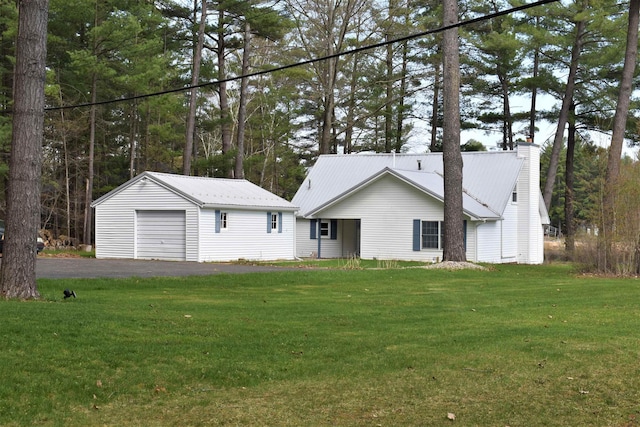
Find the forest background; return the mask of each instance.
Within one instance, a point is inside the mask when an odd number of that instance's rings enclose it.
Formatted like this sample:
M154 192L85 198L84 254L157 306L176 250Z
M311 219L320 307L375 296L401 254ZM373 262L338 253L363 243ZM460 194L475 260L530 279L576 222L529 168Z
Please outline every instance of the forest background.
M439 151L442 146L442 64L439 2L403 0L332 0L216 1L51 0L49 15L45 129L42 184L42 228L64 241L92 243L91 202L144 170L247 179L289 200L320 153ZM551 175L548 203L553 226L565 231L569 222L575 230L591 231L601 220L607 149L593 142L593 134L610 133L624 57L628 2L584 1L550 3L505 14L501 13L523 3L499 1L460 1L461 21L474 21L460 28L462 130L473 131L474 138L464 141L463 150L512 149L518 141L530 140L543 146L543 188ZM14 0L0 0L0 199L4 197L7 182L17 10ZM628 157L623 160L618 211L626 216L617 222L632 236L640 236L638 214L640 172L637 162ZM557 172L548 176L553 140L538 140L540 127L559 122L560 104L570 85L572 102L567 119L568 132L559 132L572 145L570 157L561 149ZM625 132L629 145L639 141L638 100L633 98ZM0 200L0 215L4 214L4 200Z

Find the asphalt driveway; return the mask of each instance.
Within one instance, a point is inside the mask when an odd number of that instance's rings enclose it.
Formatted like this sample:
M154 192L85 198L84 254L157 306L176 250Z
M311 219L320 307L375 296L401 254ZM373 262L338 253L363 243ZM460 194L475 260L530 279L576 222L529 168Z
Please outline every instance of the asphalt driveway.
M277 267L244 265L238 264L182 262L167 261L127 260L83 258L52 258L38 257L36 265L36 272L37 278L111 278L180 276L201 275L208 275L224 273L243 273L281 271L285 269Z

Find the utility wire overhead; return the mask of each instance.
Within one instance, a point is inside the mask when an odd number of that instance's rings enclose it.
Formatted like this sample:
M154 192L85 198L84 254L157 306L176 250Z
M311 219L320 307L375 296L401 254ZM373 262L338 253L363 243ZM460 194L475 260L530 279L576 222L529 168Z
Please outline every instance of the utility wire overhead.
M391 40L377 43L339 52L334 54L267 69L225 79L206 82L199 84L139 95L89 103L78 104L45 108L45 111L52 111L68 109L79 108L123 102L188 91L192 89L218 85L224 82L230 82L246 78L254 77L288 69L357 53L385 46L391 44L398 43L435 34L451 29L465 26L528 9L556 2L560 0L540 0L535 2L511 8L468 20L460 21L454 24L405 36Z

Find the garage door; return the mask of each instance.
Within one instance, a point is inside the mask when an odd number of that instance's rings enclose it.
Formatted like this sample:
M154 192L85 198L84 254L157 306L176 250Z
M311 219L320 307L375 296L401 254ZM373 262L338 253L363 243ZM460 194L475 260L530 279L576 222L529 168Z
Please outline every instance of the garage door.
M181 260L186 260L186 238L185 211L159 211L137 211L137 218L136 222L137 234L137 258L142 259Z

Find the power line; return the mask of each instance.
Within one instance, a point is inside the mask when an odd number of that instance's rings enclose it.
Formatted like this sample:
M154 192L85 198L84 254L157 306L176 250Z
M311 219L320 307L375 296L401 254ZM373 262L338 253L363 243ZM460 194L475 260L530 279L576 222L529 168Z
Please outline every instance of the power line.
M475 18L458 22L450 25L409 35L395 39L348 50L339 52L334 54L268 69L220 80L206 82L194 85L151 93L96 102L53 107L47 107L44 111L52 111L68 109L79 108L131 101L165 95L168 94L188 91L192 89L213 86L246 78L250 78L259 76L296 67L304 66L318 62L353 54L385 46L391 44L399 43L426 36L439 33L447 30L465 26L539 6L556 2L560 0L540 0L533 3L523 5Z

